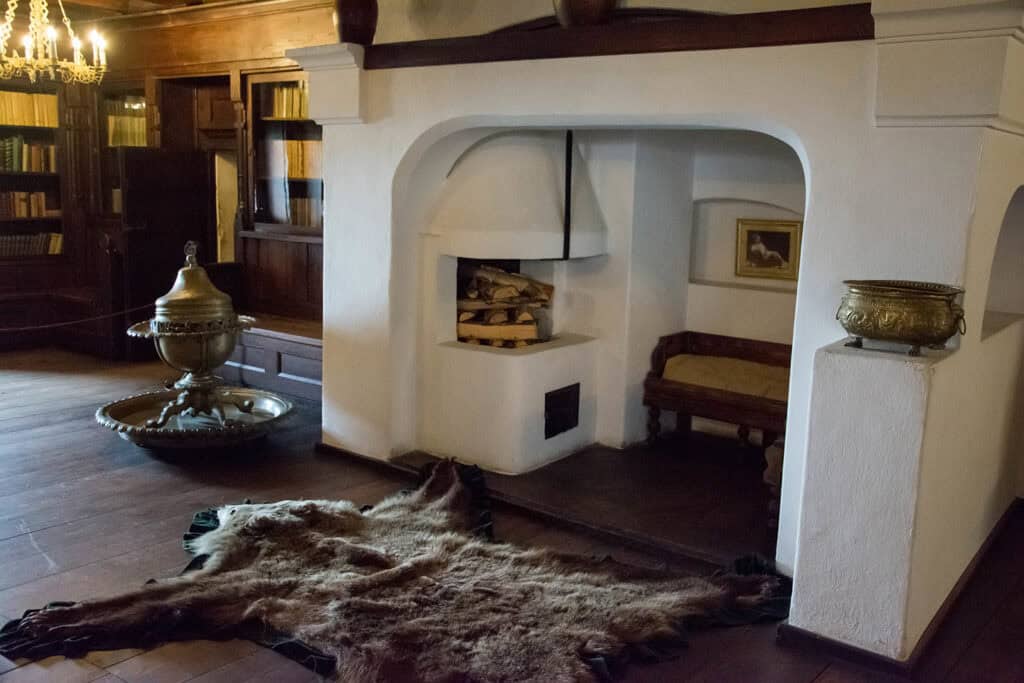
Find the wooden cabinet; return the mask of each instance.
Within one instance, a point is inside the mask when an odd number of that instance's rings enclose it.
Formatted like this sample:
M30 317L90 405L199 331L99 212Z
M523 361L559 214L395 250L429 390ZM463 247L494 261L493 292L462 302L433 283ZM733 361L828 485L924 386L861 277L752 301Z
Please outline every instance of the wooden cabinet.
M307 76L299 70L275 73L249 75L246 80L247 140L246 169L247 209L247 228L239 233L236 252L243 265L249 308L254 312L312 320L321 319L323 198L321 127L308 118Z
M235 122L234 105L231 99L228 83L207 85L196 89L196 128L201 131L227 131L233 134L235 129Z

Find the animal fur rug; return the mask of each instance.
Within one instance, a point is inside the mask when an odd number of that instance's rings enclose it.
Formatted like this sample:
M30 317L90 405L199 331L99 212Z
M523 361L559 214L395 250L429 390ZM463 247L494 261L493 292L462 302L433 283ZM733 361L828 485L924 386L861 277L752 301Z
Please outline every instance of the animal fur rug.
M51 605L7 624L0 632L0 654L10 658L41 658L56 654L77 657L91 650L151 646L167 640L247 637L281 646L286 653L311 655L306 663L322 670L326 661L342 681L501 681L572 682L604 679L614 667L656 645L680 640L685 625L748 622L766 617L765 608L785 589L784 580L768 573L728 573L702 578L492 542L476 533L490 521L470 483L480 472L443 462L433 468L417 491L392 496L366 511L344 501L296 501L228 506L217 510L217 527L188 541L198 560L179 577L155 582L115 598Z

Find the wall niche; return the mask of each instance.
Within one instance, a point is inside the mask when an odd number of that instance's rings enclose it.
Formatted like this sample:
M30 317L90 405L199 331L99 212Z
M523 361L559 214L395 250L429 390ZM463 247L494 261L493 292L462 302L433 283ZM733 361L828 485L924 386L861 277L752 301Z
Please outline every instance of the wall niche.
M985 338L1024 317L1024 233L1024 187L1020 187L1015 193L1007 209L998 237L991 270L984 317L982 338Z

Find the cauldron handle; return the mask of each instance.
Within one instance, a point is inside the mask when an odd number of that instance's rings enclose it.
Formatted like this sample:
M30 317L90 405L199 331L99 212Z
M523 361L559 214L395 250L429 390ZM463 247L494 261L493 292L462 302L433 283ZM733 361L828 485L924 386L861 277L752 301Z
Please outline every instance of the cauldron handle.
M149 338L151 336L152 332L149 319L145 321L137 322L128 328L127 333L129 336L145 338Z

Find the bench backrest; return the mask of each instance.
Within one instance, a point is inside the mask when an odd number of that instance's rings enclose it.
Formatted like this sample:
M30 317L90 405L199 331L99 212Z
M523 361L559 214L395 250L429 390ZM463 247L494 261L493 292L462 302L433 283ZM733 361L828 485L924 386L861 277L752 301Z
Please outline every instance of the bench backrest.
M791 345L691 331L686 331L662 337L652 354L651 374L659 377L663 374L666 361L671 357L681 354L703 355L735 358L784 367L790 367Z

